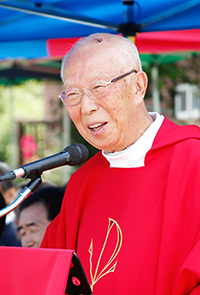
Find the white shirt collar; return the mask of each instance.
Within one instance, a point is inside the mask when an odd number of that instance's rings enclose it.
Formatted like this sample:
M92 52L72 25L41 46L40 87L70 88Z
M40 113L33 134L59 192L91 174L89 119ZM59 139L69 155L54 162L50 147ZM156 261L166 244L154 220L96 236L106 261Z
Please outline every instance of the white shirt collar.
M128 147L124 150L115 152L114 153L110 153L104 150L102 152L103 156L107 159L110 164L110 167L123 168L131 168L140 167L144 166L144 160L147 153L150 150L153 143L155 137L165 117L155 112L151 112L150 115L154 120L153 122L144 133L135 143Z

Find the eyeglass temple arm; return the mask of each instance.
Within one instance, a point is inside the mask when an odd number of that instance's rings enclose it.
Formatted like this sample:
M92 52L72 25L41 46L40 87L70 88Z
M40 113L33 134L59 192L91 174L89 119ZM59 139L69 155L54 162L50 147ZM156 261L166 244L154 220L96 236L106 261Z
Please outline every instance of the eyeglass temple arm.
M137 70L134 69L130 71L129 72L122 75L118 77L111 80L110 83L113 83L121 79L134 72L137 73Z

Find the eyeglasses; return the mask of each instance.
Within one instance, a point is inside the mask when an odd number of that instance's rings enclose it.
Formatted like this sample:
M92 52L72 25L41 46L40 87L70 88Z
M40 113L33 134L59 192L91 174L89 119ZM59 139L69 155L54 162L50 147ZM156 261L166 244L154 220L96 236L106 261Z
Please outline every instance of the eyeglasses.
M116 82L121 79L133 73L137 73L138 72L134 69L126 73L115 78L108 82L102 81L94 81L89 84L88 88L85 88L80 90L77 88L69 88L65 90L62 91L59 95L59 97L65 105L70 106L76 105L80 102L83 91L91 98L94 99L98 99L103 97L107 95L109 85Z

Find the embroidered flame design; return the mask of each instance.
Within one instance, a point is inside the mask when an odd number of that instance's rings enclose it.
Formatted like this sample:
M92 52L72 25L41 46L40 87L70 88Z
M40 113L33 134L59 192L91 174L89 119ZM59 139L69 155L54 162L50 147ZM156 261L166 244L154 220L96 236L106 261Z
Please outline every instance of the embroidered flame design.
M117 264L117 261L111 266L112 263L115 259L119 252L122 245L122 232L117 222L114 220L110 218L109 218L107 234L98 260L94 274L94 276L92 272L92 265L93 245L93 239L91 239L91 243L89 248L90 260L90 270L91 284L91 288L93 292L93 288L94 284L104 276L112 272L114 272ZM99 266L109 237L111 230L114 226L116 226L117 232L117 239L115 248L109 260L103 269L99 272Z

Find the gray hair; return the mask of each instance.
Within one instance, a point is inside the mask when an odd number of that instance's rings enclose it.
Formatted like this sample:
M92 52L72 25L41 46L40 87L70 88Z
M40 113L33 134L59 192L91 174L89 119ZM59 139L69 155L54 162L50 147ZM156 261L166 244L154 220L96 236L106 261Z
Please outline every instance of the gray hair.
M118 35L113 35L105 33L97 33L88 36L84 38L79 39L75 45L73 47L65 56L62 62L60 74L60 76L64 84L64 70L66 61L68 57L74 50L80 46L90 42L90 43L99 42L99 43L103 41L103 37L105 37L105 39L109 39L107 37L113 36L114 43L119 49L117 53L121 55L120 62L121 63L130 70L134 68L138 71L142 71L142 66L141 62L137 48L134 43L130 40L124 37L122 37Z

